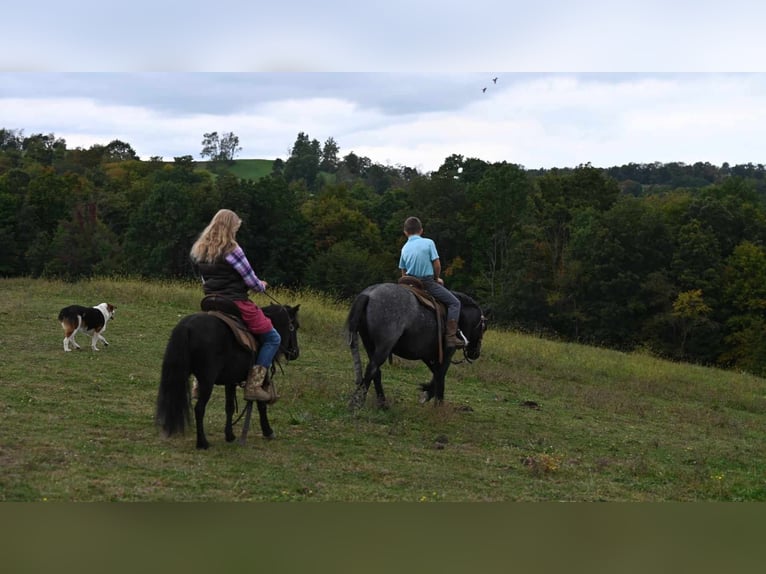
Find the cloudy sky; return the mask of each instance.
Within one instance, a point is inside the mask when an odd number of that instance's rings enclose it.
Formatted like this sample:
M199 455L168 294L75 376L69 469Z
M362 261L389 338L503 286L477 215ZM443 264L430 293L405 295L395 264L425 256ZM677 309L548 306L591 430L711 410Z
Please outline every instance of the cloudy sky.
M15 3L4 8L4 48L0 50L0 127L33 133L54 133L72 147L87 147L118 139L128 142L142 158L191 155L198 159L204 132L234 132L241 140L240 158L286 158L299 131L321 142L334 137L343 155L352 151L379 163L434 170L451 154L517 163L529 168L575 166L587 162L603 167L633 162L766 163L766 75L763 70L765 8L734 0L725 3L696 0L625 2L542 0L531 10L521 1L390 0L384 3L286 1L268 6L225 0L214 3L140 0L105 13L102 2L84 0L68 6L43 0L30 7Z

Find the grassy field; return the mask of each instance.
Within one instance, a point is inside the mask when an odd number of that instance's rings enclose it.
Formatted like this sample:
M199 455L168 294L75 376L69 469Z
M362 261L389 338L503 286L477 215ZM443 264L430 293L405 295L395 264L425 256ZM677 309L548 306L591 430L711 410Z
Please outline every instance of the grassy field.
M243 179L257 180L270 174L272 170L273 160L259 159L236 159L233 164L224 166L225 169L233 174L238 178ZM211 162L197 162L199 167L208 168Z
M205 418L210 450L196 451L193 433L164 440L152 423L161 363L169 332L181 317L197 309L201 289L195 284L102 280L74 283L25 279L0 279L0 313L8 327L0 335L0 501L641 501L766 500L766 380L744 374L660 361L655 358L551 341L489 328L482 357L473 364L455 364L448 374L444 407L418 404L418 384L429 379L424 365L400 360L383 368L383 382L392 406L387 412L375 409L372 390L364 407L355 413L346 408L353 385L353 368L342 328L347 307L315 294L274 290L273 297L286 304L301 304L300 359L286 365L277 380L283 399L269 410L278 440L262 441L256 424L245 447L223 441L223 389L217 387ZM111 345L97 353L90 351L87 337L80 335L81 352L64 353L57 311L71 303L94 305L104 301L115 304L117 311L105 334ZM260 294L254 300L263 306L271 302Z

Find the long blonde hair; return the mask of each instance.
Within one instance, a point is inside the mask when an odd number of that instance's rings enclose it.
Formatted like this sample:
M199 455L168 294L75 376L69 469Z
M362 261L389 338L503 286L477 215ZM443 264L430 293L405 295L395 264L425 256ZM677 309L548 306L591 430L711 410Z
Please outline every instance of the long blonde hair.
M191 248L190 255L193 260L198 263L212 263L223 257L237 247L235 236L241 224L241 220L234 211L222 209L217 212Z

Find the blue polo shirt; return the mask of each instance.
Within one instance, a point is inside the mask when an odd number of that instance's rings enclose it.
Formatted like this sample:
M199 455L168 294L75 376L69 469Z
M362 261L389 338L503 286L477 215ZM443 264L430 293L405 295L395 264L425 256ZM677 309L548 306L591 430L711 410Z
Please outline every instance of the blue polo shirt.
M425 238L419 235L411 235L405 244L402 248L399 264L399 268L405 270L406 274L419 278L433 276L434 273L432 261L439 259L435 244L431 239Z

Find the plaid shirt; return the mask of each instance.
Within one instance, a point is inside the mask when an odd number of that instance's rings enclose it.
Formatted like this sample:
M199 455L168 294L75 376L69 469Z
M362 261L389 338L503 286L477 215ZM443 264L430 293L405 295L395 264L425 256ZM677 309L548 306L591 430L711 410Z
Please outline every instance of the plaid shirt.
M254 291L259 292L265 292L265 287L259 278L255 274L244 252L239 245L233 251L226 255L225 260L233 266L236 271L242 276L247 286Z

